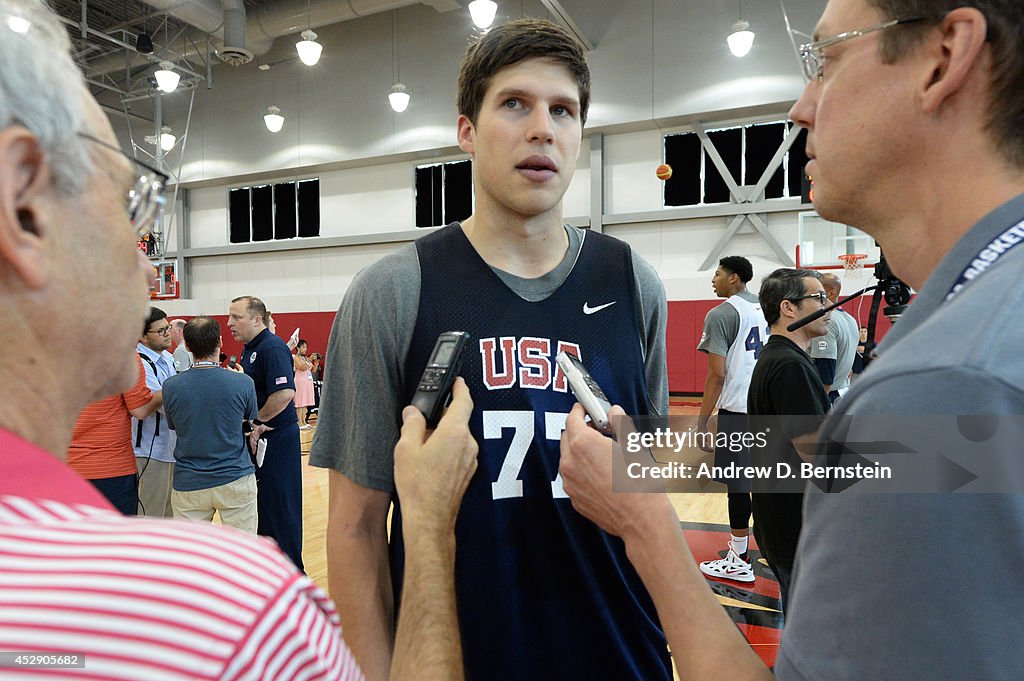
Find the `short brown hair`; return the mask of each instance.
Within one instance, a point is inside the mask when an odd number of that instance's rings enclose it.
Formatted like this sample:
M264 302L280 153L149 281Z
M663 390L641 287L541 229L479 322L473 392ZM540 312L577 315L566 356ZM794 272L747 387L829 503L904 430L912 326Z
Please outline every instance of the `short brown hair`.
M217 321L207 316L199 316L186 323L183 331L184 341L187 348L197 358L207 358L214 355L220 342L221 330Z
M583 48L569 33L559 26L546 20L526 18L510 21L493 28L470 45L463 58L457 85L457 105L459 114L464 115L475 124L487 90L494 75L502 69L532 58L548 59L563 65L570 71L579 88L580 120L585 124L590 101L590 75Z
M987 22L987 40L992 50L992 71L988 109L988 127L992 132L993 140L1008 159L1018 167L1024 167L1024 89L1024 20L1024 3L1019 0L867 0L889 19L917 17L928 17L931 21L910 23L883 33L880 39L881 58L885 63L893 63L907 54L919 44L929 28L933 27L948 12L961 7L972 7L984 14Z
M251 318L260 317L265 325L269 322L269 314L265 305L262 300L256 297L247 295L235 298L230 303L234 303L242 301L246 301L246 310Z

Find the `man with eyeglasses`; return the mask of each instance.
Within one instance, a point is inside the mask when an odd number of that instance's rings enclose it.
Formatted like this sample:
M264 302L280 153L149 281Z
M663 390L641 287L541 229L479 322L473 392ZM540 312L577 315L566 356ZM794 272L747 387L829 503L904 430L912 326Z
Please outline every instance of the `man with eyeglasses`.
M71 58L68 31L39 0L0 0L0 301L0 599L0 663L3 679L34 676L38 669L19 670L16 652L39 653L68 667L44 670L47 677L88 675L98 679L324 679L358 681L364 677L341 636L340 620L330 599L269 542L228 528L165 519L127 519L64 463L77 415L88 403L130 388L138 378L139 360L133 350L144 319L143 335L161 337L167 320L146 319L148 262L135 245L160 213L166 177L126 157ZM401 437L395 449L395 484L405 512L406 577L394 648L393 679L459 679L462 669L454 596L454 524L464 491L476 467L476 445L467 428L473 405L463 381L458 379L448 411L428 439L424 417L412 406L403 412ZM102 310L104 321L79 343L68 343L66 331L80 322L81 305L69 304L70 291L87 291L89 308ZM60 364L39 359L60 355Z
M926 678L1017 679L1024 665L1020 633L1020 573L1024 547L1024 364L1020 357L1024 325L1024 155L1024 4L1018 0L829 0L812 42L800 50L810 81L789 116L808 130L809 173L815 178L815 207L824 218L860 227L878 240L894 273L919 293L877 350L878 356L824 423L821 435L841 447L879 440L874 418L895 417L901 431L893 439L929 466L967 451L975 456L964 490L1001 493L861 493L856 485L836 495L808 485L791 604L773 678L788 680ZM579 510L624 539L627 552L654 598L674 654L693 678L773 679L704 584L666 495L614 494L610 485L616 452L606 439L586 426L579 405L568 418L561 459L564 488Z
M747 398L749 433L765 433L766 447L752 449L752 464L773 466L782 461L797 470L801 461L813 459L817 441L817 433L828 407L827 395L814 363L808 354L813 339L827 334L829 314L792 332L788 328L790 324L820 309L829 302L817 271L794 269L778 269L763 280L758 296L765 319L771 332L752 371ZM788 608L790 586L800 532L803 493L764 490L755 485L751 495L755 537L761 552L778 581L783 612Z
M154 306L150 310L136 349L143 363L146 374L146 384L153 393L153 399L160 407L143 419L133 418L132 428L134 449L139 475L139 514L151 517L172 517L171 499L176 435L167 425L163 405L162 386L165 381L176 374L174 358L168 350L171 346L171 326L164 311Z

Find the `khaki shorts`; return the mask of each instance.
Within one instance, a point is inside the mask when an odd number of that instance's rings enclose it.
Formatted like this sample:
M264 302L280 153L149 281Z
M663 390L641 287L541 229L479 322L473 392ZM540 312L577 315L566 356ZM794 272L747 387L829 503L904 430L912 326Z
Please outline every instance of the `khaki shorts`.
M190 491L172 490L171 499L173 517L211 522L215 511L219 512L222 524L256 534L258 521L257 506L257 489L255 475L251 474L229 483L205 489Z

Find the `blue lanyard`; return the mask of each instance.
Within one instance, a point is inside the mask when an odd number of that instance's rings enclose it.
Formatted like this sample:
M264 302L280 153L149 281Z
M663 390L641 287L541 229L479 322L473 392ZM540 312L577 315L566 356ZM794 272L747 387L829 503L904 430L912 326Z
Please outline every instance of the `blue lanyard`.
M1003 256L1024 242L1024 220L1009 228L990 242L974 257L969 265L965 268L951 288L945 299L947 302L957 295L967 284L992 266Z

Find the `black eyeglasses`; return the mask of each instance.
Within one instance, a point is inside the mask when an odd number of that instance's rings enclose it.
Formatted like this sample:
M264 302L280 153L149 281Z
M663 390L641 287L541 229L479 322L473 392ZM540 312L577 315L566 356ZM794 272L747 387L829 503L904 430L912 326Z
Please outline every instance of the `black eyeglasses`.
M78 132L79 136L125 157L135 166L137 177L133 186L128 190L125 205L129 220L139 237L145 236L162 213L166 204L166 188L169 176L161 171L129 155L119 148L86 133Z
M824 307L829 301L827 295L823 290L816 293L786 299L795 303L807 299L817 299L821 307Z
M166 326L159 329L152 329L147 331L147 333L151 333L164 336L169 335L172 328L171 324Z
M891 20L876 25L861 29L848 31L829 38L806 44L800 46L799 53L805 76L808 81L821 80L823 76L823 71L826 58L822 55L821 50L830 46L875 32L906 24L933 18L926 16L918 16Z

